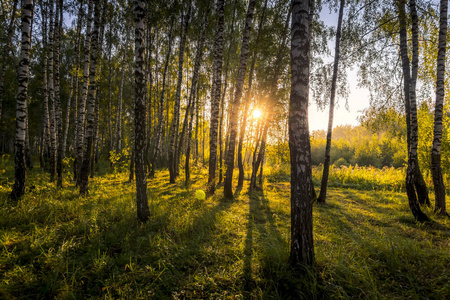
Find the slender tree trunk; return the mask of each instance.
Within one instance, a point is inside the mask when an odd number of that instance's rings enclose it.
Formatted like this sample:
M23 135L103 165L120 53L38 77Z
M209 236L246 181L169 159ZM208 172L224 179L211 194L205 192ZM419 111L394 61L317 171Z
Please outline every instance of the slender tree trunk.
M94 121L93 145L92 160L91 158L90 172L90 177L93 178L95 171L95 166L98 160L98 153L99 131L99 115L100 107L99 100L98 85L95 91L95 98ZM101 61L103 54L103 41L105 25L105 18L106 10L101 15L99 32L98 41L98 52L97 56L100 61L97 68L96 74L101 75L101 68L102 66ZM103 0L103 7L106 7L107 0Z
M287 46L288 40L286 36L289 26L289 22L291 14L291 10L289 10L282 35L283 39L276 57L273 69L273 74L271 80L270 88L266 102L267 111L267 115L262 125L262 133L260 139L257 140L253 156L252 173L250 183L249 191L257 189L256 183L258 170L262 162L264 154L264 150L268 133L269 125L271 124L273 116L275 112L273 108L276 107L276 103L273 102L276 98L277 85L279 77L282 71L283 65L282 63L284 50ZM260 143L262 147L257 147Z
M192 133L193 123L195 104L195 100L192 101L192 106L190 109L190 117L188 131L186 143L186 149L185 170L185 187L189 186L190 180L190 156L192 140ZM194 95L196 94L195 98L198 99L199 95L198 94L199 89L198 86L198 82L196 87L193 92L193 90L190 91L194 93Z
M445 69L446 49L448 2L447 0L440 0L440 16L439 39L438 45L437 68L436 91L435 116L434 121L434 135L431 153L431 169L435 192L435 211L440 214L447 215L446 208L445 189L441 167L441 151L442 131L443 125L442 121L443 115L443 104L445 96Z
M108 125L109 141L108 156L109 158L109 154L113 149L115 144L114 143L114 139L112 131L112 117L111 113L112 99L112 65L111 61L112 57L112 24L109 24L108 45Z
M54 36L55 46L54 50L55 68L55 117L57 133L57 159L56 163L57 179L57 186L62 188L62 172L63 146L62 115L61 101L60 90L60 40L62 28L62 19L63 15L62 10L62 0L56 0L55 23Z
M237 4L237 0L235 0L233 7L233 16L231 26L230 34L228 39L230 43L227 53L227 55L224 72L225 74L224 80L223 91L221 98L220 105L220 110L219 133L219 177L218 184L222 183L223 177L223 159L224 153L223 144L224 146L223 139L223 132L224 120L225 100L228 84L228 76L230 57L232 51L233 45L233 38L235 26L236 10Z
M28 110L28 104L26 107L26 116L27 114L26 123L26 129L25 148L25 152L26 168L30 170L34 169L33 168L33 164L31 156L31 152L29 138L29 125L28 127L29 120L28 115L29 117ZM32 30L32 25L31 27L31 32Z
M187 130L188 126L188 118L191 110L194 105L194 101L198 101L195 96L195 92L198 84L199 72L203 56L204 50L204 46L207 24L210 11L209 5L204 15L204 19L201 30L200 35L197 46L197 51L194 60L194 65L191 83L188 101L185 114L182 128L178 144L178 150L176 153L176 161L180 161L181 151L185 138L185 134ZM198 111L198 104L196 108Z
M10 196L13 200L17 200L25 193L26 177L25 146L25 142L27 115L27 98L29 75L29 66L31 43L31 26L33 10L33 0L22 0L22 11L21 18L22 22L21 33L21 45L20 60L18 72L18 92L16 98L16 123L15 146L15 182Z
M86 103L88 91L89 79L90 52L91 44L91 31L93 3L93 0L89 0L89 5L87 17L86 32L85 36L84 57L83 82L81 97L78 108L77 125L76 155L74 164L76 167L74 170L76 181L77 179L77 185L80 186L80 177L81 165L83 161L83 150L84 134L84 130L86 107Z
M404 80L405 107L406 111L407 126L409 135L408 142L408 163L406 179L406 189L410 208L416 220L422 222L429 220L429 219L421 210L418 201L414 185L415 181L417 164L417 152L414 156L413 151L414 147L412 145L414 137L416 140L418 135L413 133L417 128L413 129L413 119L411 95L410 91L411 85L410 64L407 51L407 38L406 23L405 0L398 0L397 4L398 8L400 25L400 52L402 60L402 65ZM416 126L417 124L417 118L416 120Z
M312 266L314 262L314 247L313 238L312 193L313 185L311 173L311 164L310 141L308 123L310 48L309 5L309 0L292 0L291 50L291 89L289 111L289 144L291 164L291 235L290 264L295 267L301 265Z
M75 65L75 69L73 74L71 76L71 83L69 96L66 113L65 128L63 142L63 159L66 155L68 134L69 133L70 115L72 100L74 98L75 107L77 103L76 99L78 92L78 74L80 62L80 44L81 38L80 36L81 32L81 28L83 17L83 13L84 11L82 6L83 4L83 0L80 4L77 21L76 34L76 38L74 44L74 50L76 57L74 61ZM74 116L74 123L76 119L76 115Z
M237 80L235 94L232 102L231 103L229 119L230 120L229 143L228 149L226 155L225 162L226 170L224 184L224 196L227 198L233 198L232 181L233 177L236 139L240 102L242 95L247 63L248 50L248 46L252 24L253 12L256 1L254 0L250 0L248 6L247 15L243 35L241 50L241 55L239 64Z
M412 22L412 43L413 47L412 52L411 86L410 87L411 116L411 149L412 157L415 161L415 166L414 170L415 172L414 183L419 203L429 205L431 204L429 199L427 187L420 169L417 156L418 138L417 104L416 97L416 86L418 69L419 53L419 44L418 37L419 39L418 19L416 5L416 0L410 0L410 11Z
M175 164L177 163L177 151L181 151L181 149L176 149L177 137L178 126L180 117L180 106L181 88L183 76L183 70L184 54L190 16L191 10L191 1L189 1L189 5L188 10L184 18L184 24L182 27L182 31L180 40L180 44L178 64L178 73L176 93L175 92L174 114L173 119L170 130L170 142L168 155L170 179L170 183L175 183L176 175L176 168Z
M146 137L145 154L144 158L146 166L146 172L150 172L150 166L149 153L151 137L152 127L152 90L153 86L152 65L152 48L153 38L152 34L151 11L151 2L148 2L147 15L147 35L146 46L147 54L146 59L147 69L145 70L146 82L148 82L148 91L146 88L147 98L147 128Z
M252 86L253 74L257 56L257 50L259 46L259 40L262 28L264 21L265 13L267 5L267 0L264 3L263 11L262 12L260 21L258 26L258 30L255 42L255 50L253 51L253 55L250 69L248 85L247 91L244 100L244 109L241 126L240 127L240 132L238 146L238 165L239 171L238 184L238 188L241 188L243 186L244 176L244 164L242 156L243 141L244 141L247 123L248 116L248 112L250 104L252 93Z
M151 178L153 178L155 173L157 160L159 149L161 146L161 142L163 134L164 120L165 92L166 94L166 79L167 73L170 57L173 39L173 32L174 22L175 18L173 16L171 23L168 38L168 50L166 55L166 59L164 69L162 83L162 89L160 99L160 104L158 118L158 126L155 135L154 149L153 154L150 175Z
M9 53L12 45L11 44L11 40L14 33L14 26L18 0L14 0L12 8L10 22L8 26L7 35L7 40L3 48L3 57L2 66L0 72L0 121L2 117L2 107L4 95L4 81Z
M54 78L54 19L53 21L54 16L53 12L54 8L54 1L52 0L50 2L50 10L49 17L50 21L49 28L48 59L48 80L49 102L49 109L50 131L50 142L51 146L50 157L50 180L52 183L55 179L56 171L57 140L56 123L55 91L54 86L55 83Z
M218 21L216 31L214 46L213 78L211 94L210 132L210 138L209 145L210 143L209 172L207 192L214 195L215 191L216 163L217 163L217 144L219 113L220 108L221 80L223 53L223 39L224 17L224 0L218 0L216 6L216 12Z
M117 116L115 128L115 143L116 143L115 147L117 152L120 152L122 149L122 117L123 95L123 89L125 77L126 56L128 47L129 39L129 30L127 27L126 34L126 38L125 43L123 47L123 54L121 72L121 78L119 88L118 102L117 109Z
M47 42L47 21L48 23L47 8L43 5L41 6L42 18L42 30L43 64L43 89L44 101L43 106L44 110L43 123L42 150L43 156L42 162L44 163L44 169L49 172L50 147L50 135L49 112L48 97L49 99L48 91L47 70L48 66L47 59L48 55Z
M94 10L94 24L92 33L91 54L89 76L88 100L87 115L87 120L85 142L85 150L79 176L80 180L79 185L81 195L88 195L89 173L89 169L92 150L93 146L94 130L95 108L97 85L97 81L96 77L97 73L97 67L99 34L100 12L101 9L100 4L100 0L94 0L95 7Z
M197 164L199 155L199 143L198 139L199 135L198 136L199 124L199 100L197 97L196 102L196 109L195 107L196 112L196 116L195 133L195 149L194 159L196 164Z
M144 158L145 154L146 124L146 104L144 100L146 91L146 87L144 83L144 53L145 43L144 35L145 1L139 0L135 0L135 4L134 8L135 14L135 108L134 114L135 116L135 150L136 182L136 193L137 213L139 220L143 222L147 221L150 215L149 211L147 195L147 187L146 170Z
M325 203L326 199L328 177L329 175L331 145L333 124L334 110L335 99L337 78L338 72L338 67L340 51L340 43L342 23L344 6L345 6L345 0L340 0L340 5L335 45L335 53L331 86L331 91L329 111L329 116L327 132L327 136L325 152L325 158L323 168L323 174L322 176L320 193L318 199L318 203Z

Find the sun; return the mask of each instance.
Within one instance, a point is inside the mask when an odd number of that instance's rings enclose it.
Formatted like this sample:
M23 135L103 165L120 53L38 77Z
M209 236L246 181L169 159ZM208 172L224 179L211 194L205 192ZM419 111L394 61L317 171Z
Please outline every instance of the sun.
M260 118L262 114L260 110L258 109L254 109L252 113L253 117L256 119Z

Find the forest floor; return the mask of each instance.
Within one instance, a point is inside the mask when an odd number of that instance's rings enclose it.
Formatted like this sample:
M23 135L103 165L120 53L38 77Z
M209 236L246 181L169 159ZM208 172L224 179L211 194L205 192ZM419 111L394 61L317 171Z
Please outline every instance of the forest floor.
M188 189L181 183L170 185L167 171L158 171L154 180L148 180L148 187L151 218L145 225L137 221L135 198L135 184L127 182L128 174L121 173L96 177L90 182L90 196L80 197L73 183L65 180L63 190L48 182L48 176L37 167L29 173L26 195L17 203L12 203L7 197L13 183L12 163L0 165L0 299L7 299L213 299L325 299L335 298L396 299L442 299L450 297L450 220L434 215L431 209L425 208L426 213L435 221L425 224L417 224L411 215L404 193L337 187L330 188L328 202L323 205L314 205L314 234L316 258L316 269L312 272L290 269L288 265L290 230L290 190L288 182L265 183L263 191L248 194L246 188L236 192L234 200L222 199L222 189L217 190L217 195L203 200L196 199L194 191L205 188L207 177L206 169L193 170L193 183Z

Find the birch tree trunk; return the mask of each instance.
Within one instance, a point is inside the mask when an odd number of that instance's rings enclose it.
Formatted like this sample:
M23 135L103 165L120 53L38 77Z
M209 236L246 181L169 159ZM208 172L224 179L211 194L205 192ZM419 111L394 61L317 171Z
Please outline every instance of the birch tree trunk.
M183 70L184 54L187 34L188 32L189 22L191 11L192 2L190 0L188 10L184 18L184 24L182 27L182 31L180 40L180 44L178 64L178 73L176 93L175 92L174 114L173 119L170 130L170 142L168 155L169 169L169 177L170 183L175 183L176 176L177 152L182 150L180 149L176 149L177 139L178 126L180 117L180 104L181 88L183 76Z
M115 128L115 141L116 143L115 148L118 153L122 150L122 119L123 89L125 77L125 73L126 57L128 47L129 39L129 29L127 28L126 34L126 38L125 43L123 47L123 54L121 70L121 78L119 88L118 102L117 111L117 116Z
M51 150L50 147L50 135L49 112L48 97L49 99L48 91L47 70L48 66L47 59L48 55L47 42L47 21L48 23L47 9L45 5L41 5L42 21L42 37L43 59L43 91L44 101L43 105L44 111L43 121L42 152L43 157L42 160L45 170L49 172L49 163Z
M219 111L221 88L221 78L223 54L223 38L224 16L224 0L218 0L216 6L216 12L218 21L216 29L214 47L213 78L211 94L210 138L209 145L210 143L209 171L207 192L210 194L215 194L215 183L217 156L217 138Z
M233 177L236 139L240 102L242 95L247 63L249 38L252 25L253 12L256 1L254 0L250 0L248 6L247 14L243 34L241 49L241 53L238 71L235 94L232 102L231 103L229 119L230 124L229 129L229 141L228 148L225 159L225 164L226 170L224 184L224 196L227 198L233 198L232 181Z
M445 97L445 69L446 47L448 2L447 0L440 0L440 23L438 41L437 69L436 90L436 96L433 141L431 152L431 168L433 181L435 192L435 211L440 214L447 215L446 208L445 189L441 167L441 153L442 131L443 125L442 121L443 115L443 104Z
M193 98L192 102L192 106L190 109L190 117L189 121L188 132L186 142L186 148L185 169L185 186L187 187L189 186L190 178L190 156L192 140L192 134L193 122L195 106L195 101ZM199 97L198 93L199 89L198 86L198 82L197 85L195 89L191 91L196 99Z
M6 70L7 65L7 61L12 44L11 45L11 40L14 33L14 26L16 13L18 2L18 0L14 0L13 6L12 7L11 16L7 31L7 40L3 48L3 57L2 66L0 72L0 121L2 117L2 108L4 93L4 81Z
M88 90L89 80L90 51L91 43L91 28L92 20L93 0L89 0L86 29L84 51L83 84L80 102L78 107L77 126L76 155L74 164L76 167L74 170L74 174L77 181L77 185L80 186L80 176L81 166L83 159L84 126L85 122L86 104Z
M56 171L57 140L56 131L56 117L55 106L54 73L54 47L53 43L54 39L54 16L53 12L54 8L54 1L50 0L50 5L49 19L50 21L49 26L49 30L48 57L48 80L49 102L49 110L50 132L50 142L51 146L50 157L50 180L52 183L55 179Z
M345 6L345 0L340 0L340 7L339 12L338 23L336 33L335 50L335 54L333 68L333 72L331 86L331 90L329 112L329 118L328 123L326 144L325 153L325 158L323 168L323 173L321 181L321 186L320 193L318 199L318 203L325 203L326 199L328 177L329 175L330 158L331 146L333 123L334 111L336 88L336 84L337 80L339 59L340 51L340 43L342 23L344 6Z
M203 56L204 50L204 46L207 24L209 16L210 10L209 5L204 14L204 20L202 24L200 35L197 45L196 50L197 48L196 54L194 60L194 65L191 83L188 101L185 114L182 128L179 139L178 144L176 155L176 161L180 161L181 151L185 137L185 134L188 129L188 123L190 111L195 105L195 101L199 102L198 101L198 97L195 97L195 92L197 88L199 76L199 72ZM198 104L195 109L198 110Z
M95 165L98 159L98 152L99 130L99 115L100 105L99 100L98 85L95 89L95 98L94 121L93 144L92 158L90 164L90 177L93 178L95 171ZM105 19L106 9L107 0L103 0L102 8L103 12L101 14L99 25L98 44L97 57L99 61L96 73L97 74L101 75L101 68L102 66L101 61L103 54L103 41L105 25Z
M109 141L108 156L109 158L109 154L113 149L115 144L114 143L114 139L112 131L112 118L111 113L112 99L112 65L111 61L112 57L112 25L110 22L109 27L109 31L108 38L109 36L108 47L108 125Z
M233 7L233 16L232 20L230 33L229 38L230 44L228 49L224 72L225 73L224 80L223 91L221 96L220 107L219 135L218 139L219 145L219 162L218 166L219 170L219 175L218 184L222 183L223 177L223 160L224 152L223 145L224 145L223 141L223 137L224 129L223 131L224 121L225 100L228 84L228 76L230 57L232 51L233 45L233 38L235 26L236 10L237 4L237 0L235 0Z
M155 136L154 148L151 166L150 177L153 178L156 170L156 163L158 155L161 145L162 135L163 135L164 117L165 96L166 90L166 79L167 73L170 57L173 39L173 32L174 22L175 18L173 17L172 19L168 36L168 47L164 69L162 83L162 89L160 99L160 105L158 113L158 124Z
M428 190L420 169L417 156L418 138L417 104L416 95L416 86L418 69L419 53L419 36L418 19L416 5L416 0L410 0L410 11L412 23L412 58L411 81L410 89L411 117L411 158L416 161L412 165L415 173L414 180L414 185L416 189L418 200L421 205L425 204L430 206L430 202L428 194Z
M417 130L417 118L416 121L416 128L413 130L413 119L411 95L410 91L411 87L411 80L410 65L407 48L407 36L406 23L405 0L398 0L397 4L399 16L400 29L399 33L400 37L400 53L402 61L402 65L404 80L405 107L406 113L408 140L408 164L406 178L406 187L409 205L414 216L417 221L422 222L429 220L427 216L421 211L417 198L416 191L414 186L416 174L417 162L417 151L415 155L413 153L412 139L417 139L417 131L415 135L412 131ZM415 141L416 145L416 151L417 149L417 141Z
M62 115L61 101L60 90L60 40L62 28L62 19L63 15L62 10L62 0L56 0L55 22L54 35L54 39L55 45L54 49L55 69L55 75L54 79L55 85L55 119L56 123L57 143L57 158L56 162L57 180L57 186L62 188L62 162L63 156Z
M81 36L80 38L81 30L81 26L83 18L84 12L83 7L83 1L81 1L80 5L77 19L76 36L74 46L74 52L76 56L74 60L75 66L75 70L71 77L71 83L68 102L66 113L66 118L65 123L63 143L63 151L62 156L65 157L67 148L67 142L69 131L70 120L70 116L71 106L74 102L76 107L77 103L76 99L78 92L78 74L80 62L80 46ZM76 118L76 114L74 117L74 123Z
M289 110L289 144L291 164L291 233L290 262L292 266L305 265L311 267L314 263L314 246L313 242L312 193L313 185L311 173L311 162L310 143L308 119L309 85L310 51L309 0L292 0L291 47L291 88Z
M27 98L29 75L29 67L31 43L31 26L33 10L33 0L22 0L22 11L21 18L22 22L21 29L21 46L20 59L18 73L18 92L16 98L16 123L15 146L15 182L10 196L13 200L17 200L25 193L26 177L25 146L26 127L27 117Z
M242 188L244 179L244 164L242 156L243 141L244 141L247 123L248 116L248 112L250 104L252 93L252 87L253 75L256 61L257 57L257 50L259 47L259 40L262 28L264 21L265 13L267 5L267 0L264 3L263 11L262 12L260 21L258 26L258 30L255 42L255 50L253 51L253 55L249 74L248 78L248 85L245 98L244 99L244 109L241 126L240 127L240 132L238 146L238 165L239 171L238 184L238 188Z
M98 52L100 13L100 0L94 0L95 7L94 10L94 24L92 33L91 54L89 76L88 101L87 114L86 134L85 139L85 149L83 159L79 176L80 180L79 185L81 195L88 195L89 173L89 169L92 150L93 146L94 130L95 108L97 85L97 79L96 79Z

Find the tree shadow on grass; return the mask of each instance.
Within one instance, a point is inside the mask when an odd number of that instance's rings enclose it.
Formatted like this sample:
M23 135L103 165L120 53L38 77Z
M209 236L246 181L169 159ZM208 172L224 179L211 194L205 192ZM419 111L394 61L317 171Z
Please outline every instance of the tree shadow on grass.
M281 232L277 224L276 217L288 219L288 216L282 216L278 215L272 210L270 201L266 196L263 191L254 191L249 194L249 202L248 221L245 241L243 279L244 284L243 288L246 298L309 299L317 299L324 298L325 293L318 281L320 280L316 271L301 267L292 269L288 264L289 252L289 246L288 241Z

